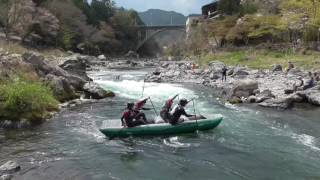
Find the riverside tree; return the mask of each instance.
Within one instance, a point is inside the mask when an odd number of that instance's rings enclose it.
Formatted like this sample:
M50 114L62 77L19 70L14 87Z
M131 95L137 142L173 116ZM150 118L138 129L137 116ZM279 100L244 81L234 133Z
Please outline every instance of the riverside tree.
M13 28L22 16L23 15L23 11L19 8L23 3L23 1L19 0L0 0L0 25L2 28L7 40L8 40Z

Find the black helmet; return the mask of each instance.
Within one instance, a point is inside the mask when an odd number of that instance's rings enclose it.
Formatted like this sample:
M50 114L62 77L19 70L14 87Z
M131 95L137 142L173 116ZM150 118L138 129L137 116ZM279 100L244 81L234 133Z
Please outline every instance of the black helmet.
M188 104L188 100L186 99L182 99L179 101L179 105L184 106Z
M134 107L134 103L130 102L128 103L127 104L127 108L133 108Z

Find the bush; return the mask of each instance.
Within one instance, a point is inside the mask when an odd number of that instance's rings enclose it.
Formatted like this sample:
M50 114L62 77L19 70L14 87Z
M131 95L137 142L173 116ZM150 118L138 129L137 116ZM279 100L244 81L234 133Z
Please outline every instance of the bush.
M17 81L12 81L6 82L0 86L0 119L7 119L15 121L18 121L22 119L26 119L30 121L30 122L34 122L42 120L48 117L49 113L48 112L57 110L58 106L58 102L55 99L52 92L49 87L45 86L41 83L37 82L31 82L19 80L15 80Z

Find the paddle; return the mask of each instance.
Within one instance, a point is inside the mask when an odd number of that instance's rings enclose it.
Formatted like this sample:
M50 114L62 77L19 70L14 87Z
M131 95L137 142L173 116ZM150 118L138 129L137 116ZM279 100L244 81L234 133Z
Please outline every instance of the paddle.
M141 97L145 96L144 95L145 85L145 79L144 77L143 88Z
M198 128L198 120L195 107L195 102L194 101L195 99L194 98L192 99L193 105L193 106L195 117L196 123Z
M158 116L157 110L156 109L150 97L149 98L149 99L151 103L154 110L156 116Z

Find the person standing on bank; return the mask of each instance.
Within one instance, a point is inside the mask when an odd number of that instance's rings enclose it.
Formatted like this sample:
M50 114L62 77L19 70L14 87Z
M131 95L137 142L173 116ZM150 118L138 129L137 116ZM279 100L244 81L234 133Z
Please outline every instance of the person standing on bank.
M225 81L226 81L227 77L227 72L228 70L226 66L225 65L222 69L221 74L222 72L222 82Z

